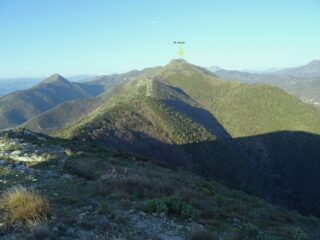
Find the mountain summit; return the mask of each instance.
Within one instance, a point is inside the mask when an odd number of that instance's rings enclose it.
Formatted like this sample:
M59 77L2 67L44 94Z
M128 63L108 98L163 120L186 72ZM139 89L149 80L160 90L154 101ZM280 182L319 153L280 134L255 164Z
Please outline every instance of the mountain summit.
M44 84L46 83L59 82L69 83L69 81L59 74L57 73L56 73L52 75L46 79L41 82L41 83L45 83Z

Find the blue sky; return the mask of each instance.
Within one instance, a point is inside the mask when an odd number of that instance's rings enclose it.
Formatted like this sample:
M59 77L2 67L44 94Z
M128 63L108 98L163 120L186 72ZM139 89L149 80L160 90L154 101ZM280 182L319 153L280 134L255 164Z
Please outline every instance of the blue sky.
M85 74L99 74L120 72L152 66L165 64L172 59L178 57L178 47L171 42L181 39L187 43L184 48L186 61L203 66L217 65L230 69L258 69L301 65L320 57L320 1L314 0L271 0L267 1L203 0L75 0L0 0L0 77L13 77L46 76L56 72L66 75Z

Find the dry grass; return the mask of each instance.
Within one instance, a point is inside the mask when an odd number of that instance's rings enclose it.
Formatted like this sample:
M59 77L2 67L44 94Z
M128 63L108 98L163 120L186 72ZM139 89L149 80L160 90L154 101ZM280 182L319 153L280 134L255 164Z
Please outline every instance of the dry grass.
M8 214L8 218L12 221L22 221L26 223L33 221L45 221L49 212L49 203L47 199L42 196L37 192L33 190L28 190L22 187L16 187L4 193L1 199L1 204Z

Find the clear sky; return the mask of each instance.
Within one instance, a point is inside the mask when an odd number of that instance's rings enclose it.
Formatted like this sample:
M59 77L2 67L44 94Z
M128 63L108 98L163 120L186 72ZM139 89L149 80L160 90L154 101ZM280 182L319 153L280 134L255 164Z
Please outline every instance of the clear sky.
M186 41L184 58L192 63L204 66L218 65L228 69L257 69L301 65L320 57L320 1L316 0L212 0L0 0L0 77L13 77L46 76L56 72L66 76L78 74L99 74L120 72L152 66L165 64L170 60L178 57L178 47L172 43L176 40Z

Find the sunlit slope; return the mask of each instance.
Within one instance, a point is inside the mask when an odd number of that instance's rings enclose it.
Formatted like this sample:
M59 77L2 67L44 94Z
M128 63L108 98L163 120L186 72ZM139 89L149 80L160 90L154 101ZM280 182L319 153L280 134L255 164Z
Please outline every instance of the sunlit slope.
M174 60L158 72L155 77L166 79L171 84L182 89L205 108L211 112L233 137L246 136L278 131L283 130L300 130L315 133L320 133L320 112L313 107L303 103L302 101L278 88L270 86L257 84L247 84L231 81L222 80L202 68L190 64L182 60Z

